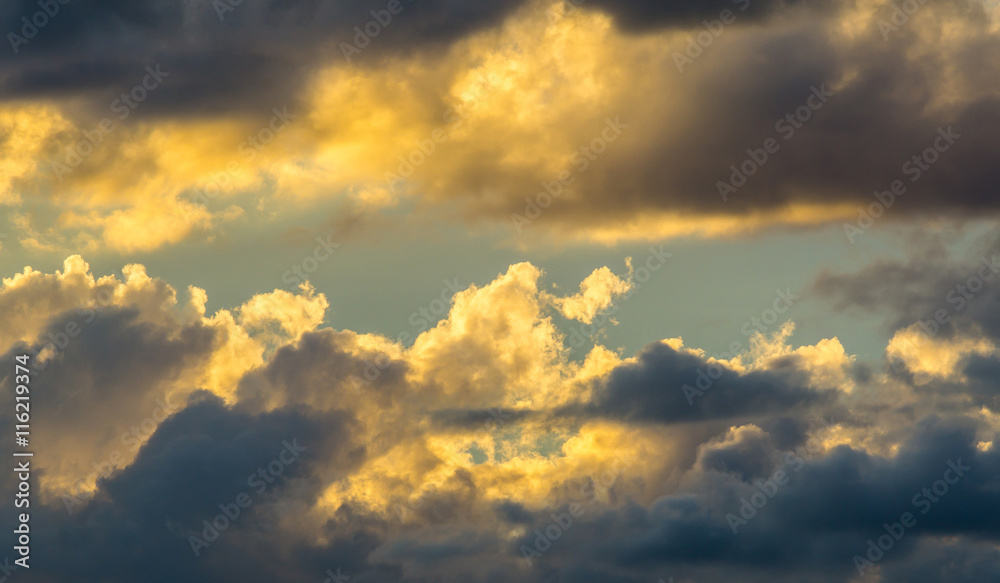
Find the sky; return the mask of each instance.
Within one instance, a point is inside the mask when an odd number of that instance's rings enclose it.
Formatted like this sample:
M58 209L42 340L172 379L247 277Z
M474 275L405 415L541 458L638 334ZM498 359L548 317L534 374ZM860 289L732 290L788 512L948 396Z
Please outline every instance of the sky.
M465 0L197 0L8 0L0 9L0 358L0 429L12 456L0 484L0 581L386 583L976 583L1000 580L1000 277L1000 5L988 0Z

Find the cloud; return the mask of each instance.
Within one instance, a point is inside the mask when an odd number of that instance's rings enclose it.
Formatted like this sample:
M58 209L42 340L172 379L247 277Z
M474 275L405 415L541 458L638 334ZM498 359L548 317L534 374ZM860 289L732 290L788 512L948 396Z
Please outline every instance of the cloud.
M43 507L35 519L37 555L32 558L51 581L74 577L84 580L98 580L109 576L123 580L140 577L155 565L161 578L181 577L194 581L232 577L232 565L247 564L245 560L232 562L234 553L242 554L250 546L278 544L287 548L301 543L272 533L274 528L289 529L289 513L298 513L316 494L322 478L329 479L359 463L365 452L348 438L349 416L333 413L312 413L298 409L279 410L255 417L226 407L215 397L195 399L185 409L168 419L147 443L131 465L102 482L96 498L71 516L54 507ZM203 520L212 521L221 511L218 505L232 503L241 492L251 497L253 505L243 511L198 558L193 553L188 536L204 531ZM269 468L276 459L292 459L285 451L289 443L302 450L275 475L254 478L260 468ZM268 571L279 571L260 554L253 564ZM118 562L109 572L109 561L125 548L130 559ZM74 557L72 569L56 556ZM323 573L319 562L313 562L317 572Z
M4 93L10 101L72 93L85 93L106 98L106 104L136 83L135 78L146 66L161 63L172 72L169 85L151 109L188 115L271 107L292 101L311 70L320 64L344 60L340 42L353 43L355 26L362 28L374 18L370 12L386 13L387 1L372 0L348 5L273 0L256 4L209 3L198 5L179 4L160 0L145 0L133 3L109 2L95 8L70 3L58 5L56 15L23 45L0 54ZM484 6L467 6L451 0L433 0L421 3L402 0L403 12L388 16L390 22L358 59L366 60L397 51L432 49L498 20L519 2L502 2ZM5 5L0 17L4 30L17 35L25 25L21 18L29 18L41 10L36 1L23 0Z
M736 371L717 361L707 361L687 351L679 351L664 342L648 345L633 361L615 369L602 382L593 400L587 407L589 412L635 422L654 422L671 423L731 418L743 415L772 414L791 409L821 405L831 401L833 396L830 392L836 385L820 390L811 389L808 377L797 367L787 371L767 370Z
M701 24L703 20L717 18L723 10L741 13L748 19L757 20L801 3L795 0L787 1L746 2L742 0L713 0L709 2L694 2L687 0L674 0L666 2L656 2L648 0L627 0L623 1L595 0L588 2L582 1L573 3L583 6L596 7L613 15L623 28L631 31L648 30L666 26L683 27L693 27Z
M624 295L632 289L632 282L618 277L605 267L595 271L580 284L580 292L572 296L552 300L567 318L579 321L589 325L597 313L610 307L615 298Z
M320 327L327 300L306 286L300 294L264 293L237 309L205 314L206 291L192 289L183 304L171 286L134 264L123 269L124 279L94 276L82 258L70 257L61 272L46 274L29 269L3 283L0 300L14 304L25 293L51 309L28 338L6 337L5 356L40 350L88 305L95 317L31 379L36 388L39 495L32 500L37 564L44 581L78 580L128 581L158 564L165 579L229 581L260 572L295 581L321 579L326 569L342 568L358 580L415 580L459 575L472 581L536 581L587 574L591 580L651 580L666 571L680 578L718 582L738 574L752 581L847 581L856 574L852 555L865 552L866 540L915 504L910 500L958 460L971 468L878 565L884 576L905 576L915 564L936 560L950 574L944 558L965 552L972 570L992 555L977 541L991 537L996 511L992 487L1000 467L994 447L1000 416L963 397L989 394L992 351L966 361L966 374L930 376L923 386L884 372L861 379L836 338L793 348L790 326L771 337L756 336L747 352L721 362L674 339L652 344L631 359L597 346L583 363L569 360L553 316L560 308L540 286L544 273L530 263L515 264L491 282L459 291L446 318L407 347L381 336ZM195 557L189 540L243 491L254 501ZM259 492L247 481L297 439L305 451ZM728 517L763 488L767 502L733 534ZM526 563L524 549L545 546L538 537L558 527L545 550ZM712 383L689 403L681 386ZM88 304L103 288L114 300L105 305ZM118 438L138 426L134 448ZM9 396L11 376L0 378ZM155 410L162 398L171 411Z
M204 236L244 213L262 221L251 209L286 196L305 201L331 196L373 210L413 201L420 213L446 209L453 220L510 225L510 236L567 243L739 236L772 228L864 223L865 212L898 181L902 191L879 215L886 221L945 215L969 218L993 211L993 198L982 196L998 181L994 167L976 152L992 151L998 125L990 64L976 57L998 41L983 6L950 3L926 5L887 41L878 29L893 7L873 0L834 8L807 3L757 5L726 28L681 72L676 62L705 30L692 20L718 5L620 3L570 10L548 1L463 8L448 2L407 5L361 55L377 66L347 63L335 46L370 19L371 2L345 8L306 3L241 6L220 23L209 7L144 5L121 17L113 4L85 19L57 18L39 37L38 55L2 59L11 95L45 94L44 106L7 100L0 114L19 135L4 200L19 201L22 191L37 194L59 221L44 220L19 234L22 244L68 249L75 241L91 249L146 250ZM109 111L113 98L142 80L145 66L162 62L171 75L123 122ZM102 25L113 31L94 47L138 59L135 66L83 67L65 52ZM95 132L104 117L115 127L69 175L52 171L53 162L65 163L86 132ZM177 43L178 58L132 46L136 32L188 39ZM287 128L256 149L276 107L295 117ZM50 59L81 73L52 72L47 83L37 60ZM531 229L518 236L514 216L533 216ZM40 114L46 120L24 133L18 120ZM107 94L89 108L79 104L85 88L88 95ZM205 191L212 194L207 209L196 203Z
M908 15L892 1L511 0L488 3L436 0L210 2L14 0L0 7L9 50L0 53L0 205L10 212L4 249L42 261L66 257L58 269L5 274L0 287L0 406L15 409L14 355L31 354L33 577L41 581L321 581L335 571L355 582L732 581L799 583L991 581L996 580L1000 406L997 236L972 240L967 223L995 226L1000 94L996 91L999 10L974 1L927 2ZM309 227L289 227L292 218L335 208L325 224L358 240L376 241L401 212L414 224L447 222L476 227L505 248L613 245L673 238L727 238L832 225L846 245L864 243L877 225L911 224L905 255L848 272L824 270L809 290L837 311L879 317L887 335L881 363L864 362L811 321L804 342L792 324L750 338L746 351L717 359L665 329L635 355L596 344L586 354L571 351L573 327L592 323L633 290L632 278L598 266L577 287L555 288L541 267L521 260L443 300L444 317L398 338L323 325L334 301L309 284L253 294L217 308L205 290L152 273L177 257L156 255L147 266L123 259L120 273L97 273L82 255L100 261L251 232L313 242ZM859 575L858 561L907 511L917 520ZM5 472L0 491L13 498L17 475ZM14 524L19 509L4 505L0 518ZM12 433L13 418L0 416L0 433Z
M700 450L698 465L705 471L717 471L736 474L744 481L750 482L754 479L768 477L774 470L772 451L769 435L753 424L730 429L729 434L717 442L704 444Z
M811 285L812 291L832 303L834 309L858 313L882 313L887 329L894 331L915 325L932 337L949 338L956 334L973 333L995 338L1000 334L1000 329L993 306L997 298L997 275L1000 271L1000 257L997 253L998 243L994 235L974 236L968 248L958 252L955 237L946 229L936 229L929 232L911 236L907 257L874 261L853 272L836 272L824 269Z

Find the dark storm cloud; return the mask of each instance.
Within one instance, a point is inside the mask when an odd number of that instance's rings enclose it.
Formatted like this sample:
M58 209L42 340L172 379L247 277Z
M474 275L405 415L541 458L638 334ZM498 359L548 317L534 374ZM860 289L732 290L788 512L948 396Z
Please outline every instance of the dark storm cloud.
M898 179L908 188L887 213L887 221L916 214L967 214L996 211L1000 168L994 153L1000 149L1000 100L993 89L1000 65L981 56L1000 50L981 5L965 2L926 3L912 23L885 39L876 22L891 15L879 12L849 40L841 31L839 18L848 7L832 8L825 2L789 2L748 2L746 12L715 42L732 45L701 57L681 76L671 59L627 64L634 69L669 73L627 108L624 122L638 128L594 163L585 181L576 181L573 196L547 210L546 219L577 227L630 218L651 210L682 214L743 215L801 204L824 205L846 203L865 208ZM345 61L340 43L349 42L386 2L245 2L218 17L214 3L146 2L68 3L17 53L0 50L0 92L9 100L78 96L89 100L94 115L107 116L111 102L143 80L146 66L160 65L170 74L143 105L143 115L264 115L276 106L297 110L306 78L324 64ZM351 61L376 68L385 56L438 51L472 32L498 23L524 2L462 2L458 0L402 1L402 11ZM628 34L640 29L680 27L692 35L701 30L701 22L741 3L717 0L708 3L594 0L579 5L612 14ZM474 210L506 218L523 208L524 193L537 189L536 179L494 181L472 166L470 184L451 184L445 196L468 197L488 183L490 194L468 201ZM781 147L734 192L720 194L719 182L734 183L732 166L739 167L770 138ZM936 19L962 28L957 48L923 54L928 35L916 31ZM957 137L913 183L902 166L938 141L940 130ZM0 30L16 32L39 8L35 2L20 0L0 8ZM778 13L795 26L760 26ZM776 124L802 110L809 121ZM956 97L944 92L944 86L960 88ZM683 124L671 111L684 107Z
M364 448L350 442L351 417L341 412L317 413L295 406L255 416L226 406L213 395L195 395L188 407L162 423L131 465L100 483L96 498L71 516L55 505L35 511L33 526L36 530L34 568L45 580L114 581L237 581L267 575L276 580L311 581L323 572L334 558L309 550L309 544L281 526L284 515L295 510L294 504L312 504L327 482L352 470L364 457ZM230 503L242 492L248 493L253 501L198 558L193 552L187 535L203 531L202 520L211 520L221 512L218 505ZM247 478L280 457L289 444L301 450L263 492ZM273 554L288 548L309 562L276 561ZM342 540L342 551L368 548L371 542Z
M1000 71L971 57L955 60L931 57L915 60L907 55L926 42L910 32L884 41L873 19L850 46L831 31L837 20L818 18L797 28L747 36L724 53L707 53L686 69L678 84L661 90L684 96L685 122L656 114L656 100L643 101L621 119L635 127L622 143L601 156L584 185L579 205L557 204L545 212L568 221L597 221L608 213L623 218L644 210L735 215L778 209L790 204L856 204L860 210L875 202L875 191L884 192L898 179L906 189L879 221L892 221L916 214L965 215L978 209L991 212L997 208L1000 167L995 161L1000 131L1000 103L980 68ZM952 20L968 27L970 45L999 47L997 38L980 28L981 8L950 3L925 7L922 17ZM946 107L931 108L941 91L936 71L948 66L970 86L969 95ZM922 170L912 160L936 144L947 149L930 152ZM733 172L750 158L751 149L762 164L749 162L748 176ZM768 154L762 149L771 138L778 150ZM720 181L734 189L720 192Z
M354 334L324 329L305 333L295 345L284 346L278 350L265 369L246 376L241 380L238 392L241 401L248 405L263 406L276 396L326 409L343 403L347 399L372 399L386 407L406 388L405 377L409 366L405 361L395 360L387 354L375 351L359 356L348 351Z
M581 6L598 8L613 15L621 28L631 31L645 30L666 26L698 26L705 20L718 19L722 11L729 10L743 18L750 20L760 19L777 11L802 3L798 0L769 0L765 1L747 0L711 0L700 2L688 0L670 0L666 1L646 0L568 0L573 4Z
M0 28L7 37L5 50L0 51L0 82L8 99L96 91L112 96L130 89L145 66L161 62L173 77L149 108L170 107L187 111L234 109L251 104L273 105L282 98L288 100L313 65L345 58L339 42L353 43L356 26L361 28L387 8L388 1L333 2L276 0L234 3L223 0L188 3L164 0L114 1L96 3L43 1L51 16L47 15L37 0L19 0L0 7ZM361 62L392 52L445 46L475 30L496 23L522 4L524 0L506 0L499 2L462 2L458 0L400 0L401 9L363 51L351 57ZM738 8L728 0L715 0L709 4L686 0L667 3L599 0L586 5L610 12L627 28L699 23L702 17L716 16L722 8ZM747 16L755 17L775 11L783 2L746 2Z
M973 399L974 403L986 405L994 412L1000 412L1000 360L995 356L984 357L972 354L967 360L963 369L963 373L968 382L953 388L955 392L968 395Z
M127 460L141 441L153 431L158 423L181 405L166 396L169 385L186 370L203 365L218 341L215 329L194 325L174 330L142 321L138 308L82 309L53 317L36 345L15 345L5 356L7 362L14 362L14 355L27 354L33 358L32 365L39 362L36 355L48 346L56 352L36 370L33 365L29 384L32 408L45 414L32 417L32 446L51 451L44 463L65 478L83 481ZM14 376L0 375L1 401L10 411L14 409ZM13 416L2 416L0 429L13 431Z
M976 451L973 421L963 418L941 419L931 417L917 423L913 434L895 458L882 458L841 446L822 458L798 460L783 466L790 478L734 535L725 517L739 512L741 499L759 491L750 483L739 487L706 473L701 493L669 495L647 508L632 504L615 511L596 507L583 515L537 560L536 573L551 577L572 572L612 572L638 580L671 574L714 583L737 577L742 581L816 581L845 583L857 574L852 556L865 553L868 539L884 534L882 524L899 522L902 512L913 512L918 521L879 563L891 571L913 573L912 564L931 563L941 568L908 581L946 582L952 572L982 571L985 553L969 541L981 538L997 541L997 532L990 526L1000 515L1000 504L990 490L1000 475L1000 455ZM922 493L958 462L970 468L934 503ZM916 553L924 542L945 535L965 539L937 552L931 561ZM947 564L942 555L974 557L973 565ZM545 518L540 516L528 531L546 527ZM534 534L516 543L533 545Z
M363 359L351 360L346 349L350 333L326 331L306 335L295 345L276 352L268 365L249 375L259 385L232 407L208 393L196 392L184 407L161 424L130 465L100 482L96 497L70 515L56 498L33 509L35 580L122 583L137 581L237 582L256 579L309 583L323 581L327 568L351 576L350 582L453 580L500 583L558 581L635 582L684 577L709 583L726 581L847 583L855 573L852 555L865 553L866 541L913 506L912 497L941 477L952 460L972 467L880 562L895 582L940 583L990 573L991 551L975 541L996 541L1000 507L994 488L1000 477L1000 453L976 450L977 440L991 437L982 421L963 417L930 417L914 422L898 452L890 459L845 446L790 462L784 456L812 431L804 413L828 404L823 392L804 389L793 358L781 372L738 373L726 369L691 406L681 393L681 383L696 383L705 361L658 343L647 348L634 364L619 367L599 390L594 409L616 419L635 422L701 421L743 415L759 417L762 431L751 428L730 440L725 430L701 447L699 462L676 468L689 474L688 486L645 505L630 499L617 480L598 477L553 485L546 508L529 508L516 501L491 503L483 517L482 495L470 471L456 470L407 514L406 524L359 512L345 502L321 527L323 542L305 525L324 488L353 474L369 456L368 444L357 443L358 423L347 409L356 397L345 377L363 370ZM146 351L157 376L170 378L185 357L209 347L214 337L196 326L175 338L138 321L132 310L103 312L94 322L96 334L81 351L97 365L120 350L100 343L102 337L122 344L123 362L112 373L128 380ZM248 488L247 477L277 458L286 444L296 442L307 449L197 558L186 538ZM725 518L780 466L791 477L735 536ZM529 566L521 551L577 505L573 520ZM490 418L489 412L445 410L439 420L479 424ZM262 413L265 391L288 395L291 402ZM624 482L642 471L642 460L624 461L618 474ZM383 369L387 390L401 380L400 362ZM945 535L958 541L925 554L923 546ZM68 352L53 374L68 366L86 366ZM105 394L97 387L86 393L98 406ZM597 488L614 502L612 507L597 499ZM388 403L403 395L393 386ZM10 504L0 514L11 524ZM937 567L921 573L914 566Z
M785 450L790 450L795 448L804 443L808 437L809 423L804 420L789 416L781 416L764 420L758 423L768 434L777 448Z
M418 565L457 577L461 573L502 582L570 579L595 582L656 580L669 574L712 583L725 580L846 582L855 574L852 556L865 551L867 539L881 534L882 522L898 522L900 513L914 510L911 498L943 475L951 460L972 467L930 510L880 562L895 581L942 582L987 572L990 550L964 540L981 538L995 541L1000 509L991 485L1000 477L1000 456L975 451L973 426L969 420L929 418L919 423L896 459L887 460L842 447L822 458L807 461L736 536L723 519L750 491L722 481L706 493L671 495L648 507L628 502L616 510L581 498L573 520L545 552L526 569L520 551L554 522L552 516L570 512L566 504L533 513L513 503L496 508L505 522L523 524L528 534L503 547L483 526L422 527L416 532L389 534L384 523L344 507L329 521L330 542L320 546L281 527L277 518L298 500L312 500L319 490L313 476L332 466L348 472L359 459L349 439L350 421L341 413L312 413L293 407L255 416L225 406L212 396L204 396L164 423L130 467L102 483L100 496L75 517L42 509L37 546L40 581L169 581L174 580L231 582L260 576L293 582L322 580L326 569L341 569L355 581L416 581L400 573L400 564ZM242 488L248 472L274 458L288 433L313 446L269 497L253 504L201 557L195 558L182 535L185 524L216 512L215 506ZM958 536L960 542L925 553L921 549L932 536ZM937 565L933 573L916 574L916 565ZM455 501L448 501L443 509L453 521ZM966 562L946 561L965 556Z
M700 465L703 469L735 474L743 480L748 482L758 478L763 478L774 471L774 461L772 455L774 449L767 434L747 434L741 435L738 441L704 445L700 458Z
M648 345L638 356L638 363L620 365L603 381L592 402L585 408L589 414L640 422L675 423L744 417L821 407L833 401L833 391L808 389L806 375L793 371L753 371L741 374L719 365L711 365L698 357L677 351L663 343Z
M107 104L142 80L145 66L160 64L170 78L143 107L145 111L193 114L264 109L294 102L303 80L317 66L346 59L340 43L355 43L356 30L373 20L372 10L381 14L387 8L387 1L335 2L273 0L235 5L224 1L189 3L161 0L91 3L50 1L58 10L33 34L24 21L43 11L36 0L19 0L0 7L0 29L23 40L8 36L0 56L0 86L6 99L88 95L98 105ZM415 50L442 48L471 32L496 23L523 4L523 0L506 0L499 2L462 2L458 0L400 0L402 9L360 52L351 55L352 62L374 64L382 56ZM612 13L625 27L690 24L717 13L732 2L717 0L711 5L689 1L665 3L596 1L592 6ZM756 16L769 12L781 2L766 4L753 2L747 14Z
M1000 553L991 542L974 539L962 539L961 544L937 545L929 543L920 543L908 561L886 565L882 573L882 582L887 583L928 583L942 581L949 583L973 583L984 581L1000 580Z
M227 3L158 1L86 3L73 1L65 5L57 4L59 12L15 53L8 40L0 56L0 87L6 100L83 94L94 99L95 106L106 105L141 81L145 67L160 64L170 77L143 106L144 111L199 115L211 112L254 111L293 103L304 77L322 63L345 61L340 42L353 43L355 26L363 28L373 17L370 12L386 11L387 1L335 2L269 0L265 2L246 2L217 14L216 7ZM453 0L402 1L402 9L368 45L351 60L362 63L398 51L442 47L476 29L496 22L521 1L470 3ZM20 35L24 19L42 10L34 0L20 0L0 7L0 31Z
M34 398L48 410L58 412L58 423L68 423L82 414L79 406L71 403L74 398L80 403L104 402L103 411L110 404L120 404L131 399L142 399L159 381L174 378L183 369L194 366L209 356L217 340L215 330L196 324L175 330L144 321L138 308L109 307L97 309L83 308L54 316L39 336L37 343L30 345L21 344L12 348L9 355L25 353L32 356L32 384L38 386L39 394ZM38 360L49 351L53 351L47 360Z
M66 341L66 346L31 380L39 391L34 400L49 413L46 418L58 425L93 423L97 418L106 419L111 407L134 408L152 392L157 392L159 382L175 378L183 370L205 361L211 353L217 340L215 330L198 325L183 328L177 332L139 320L139 309L113 309L86 310L55 318L42 338ZM75 322L80 333L72 337L64 333ZM30 352L35 353L44 345L38 345Z
M509 422L513 424L525 419L531 418L535 412L528 410L509 410L498 407L493 409L483 410L451 409L436 410L433 414L434 421L448 427L459 429L473 430L481 428L495 428Z
M207 393L196 393L192 398L193 404L169 419L146 443L134 463L112 478L102 482L99 500L105 499L134 509L147 500L162 499L160 510L182 525L195 525L226 496L249 488L246 484L248 475L275 459L289 443L305 448L301 453L303 463L286 464L288 473L266 491L281 493L298 478L296 493L311 502L321 487L319 483L309 479L312 471L321 474L321 468L332 467L336 474L343 474L363 459L364 449L349 442L350 417L338 412L312 413L303 408L291 407L260 415L250 415L238 409L227 409L219 399ZM205 480L206 475L217 476L217 480Z

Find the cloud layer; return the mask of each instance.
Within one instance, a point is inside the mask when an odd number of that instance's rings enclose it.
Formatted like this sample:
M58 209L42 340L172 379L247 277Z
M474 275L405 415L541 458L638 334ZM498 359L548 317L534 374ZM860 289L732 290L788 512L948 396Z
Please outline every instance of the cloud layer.
M995 211L992 191L1000 180L991 156L998 127L995 64L978 56L996 50L996 10L970 2L927 3L907 15L888 2L740 4L605 2L588 3L512 2L483 5L400 2L393 10L372 1L346 6L279 2L240 6L220 18L211 7L148 2L125 6L112 3L77 19L68 4L19 53L0 56L0 77L6 89L0 112L7 133L0 146L11 154L0 199L19 206L30 196L32 203L14 216L20 244L29 249L148 250L206 236L236 220L258 223L287 206L278 201L311 201L332 196L367 213L401 204L466 223L486 222L503 228L509 237L602 242L682 236L734 236L772 227L848 223L909 218L972 217ZM35 8L23 1L4 8L10 29ZM391 15L383 27L371 13Z
M754 335L749 350L722 361L668 338L627 359L597 344L581 362L569 358L568 338L554 322L569 301L541 290L542 271L529 264L513 265L493 281L458 292L445 319L406 347L384 337L319 327L327 301L311 288L261 295L234 309L205 314L205 292L191 287L184 302L170 285L132 264L125 279L95 276L81 257L70 257L61 271L50 274L30 270L4 281L0 299L10 314L26 303L49 307L42 327L4 338L5 358L35 353L39 366L32 380L39 422L34 434L39 492L32 501L40 581L131 581L159 565L152 580L235 581L260 572L289 581L321 580L337 570L355 580L650 580L855 581L859 570L882 581L966 581L991 571L996 505L992 491L1000 466L993 446L1000 416L978 398L997 389L989 367L999 358L990 336L969 347L935 337L964 364L949 373L932 350L907 354L903 366L894 368L890 343L885 369L862 375L835 338L799 348L789 345L791 325L772 336ZM917 522L877 560L868 558L867 540L880 537L908 511ZM593 305L608 306L617 289L592 282L618 278L602 267L582 287ZM0 379L10 400L12 377Z

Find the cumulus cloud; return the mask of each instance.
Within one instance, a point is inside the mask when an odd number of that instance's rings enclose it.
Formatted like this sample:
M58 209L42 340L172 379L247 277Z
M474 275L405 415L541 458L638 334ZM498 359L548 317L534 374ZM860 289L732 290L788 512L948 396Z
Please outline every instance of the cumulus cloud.
M818 0L506 0L486 3L455 0L203 2L14 0L0 7L9 51L0 51L0 201L4 251L23 254L0 282L0 361L32 357L32 577L40 581L385 581L555 582L969 582L997 580L1000 374L997 236L970 237L972 219L990 227L997 209L998 63L1000 8L962 0L902 4L888 0L831 3ZM852 270L822 270L807 293L833 308L880 324L887 340L873 363L807 315L804 341L791 322L749 337L746 350L721 359L663 328L634 354L601 345L573 352L573 327L593 323L639 288L629 259L622 274L600 266L565 290L552 284L543 268L522 259L440 301L445 316L407 341L326 324L338 301L312 285L253 292L219 307L217 293L154 272L179 263L167 247L228 240L236 233L301 239L292 219L323 212L336 231L361 238L405 212L409 221L471 225L505 250L619 245L625 242L744 237L765 231L829 227L847 246L875 239L874 224L913 223L905 253ZM0 405L13 411L18 374L0 367ZM0 490L12 497L17 476L4 472ZM27 267L53 258L66 259L54 270ZM4 505L0 517L10 525L19 509ZM0 433L13 433L13 419L0 416Z
M790 347L791 330L755 339L751 349L728 362L710 359L676 339L653 344L632 358L619 359L597 346L583 363L569 360L551 315L560 311L538 284L544 274L531 264L517 264L486 285L460 290L446 318L406 348L384 337L319 327L326 300L312 289L254 297L238 310L205 314L206 293L198 289L182 304L171 286L135 264L124 269L125 279L93 275L82 258L73 257L54 275L28 269L3 283L0 301L15 303L28 292L52 306L39 330L5 339L6 355L40 351L79 314L93 316L65 346L57 345L33 381L42 423L36 428L41 497L36 500L42 580L63 581L70 573L55 556L77 556L75 578L130 581L156 563L166 576L197 580L237 580L250 568L306 582L340 567L360 580L410 580L461 575L471 580L543 580L550 576L643 580L667 571L696 580L720 580L737 572L751 580L852 580L857 571L851 556L865 552L866 540L915 504L910 500L959 461L970 469L876 568L886 577L899 577L932 560L949 574L948 557L967 552L967 570L986 563L990 551L973 541L990 537L995 511L991 487L1000 467L992 444L1000 430L1000 417L962 397L980 394L994 352L981 352L973 374L929 377L917 385L890 373L865 380L873 392L852 386L851 359L833 338L812 346ZM196 557L189 541L242 492L252 493L252 504ZM307 449L259 492L247 482L295 440ZM731 532L744 501L763 491L768 502ZM932 351L919 351L906 364L913 371L937 361ZM927 385L939 379L950 387L933 400L923 398ZM688 402L683 386L711 383ZM539 539L555 525L559 540ZM90 303L102 289L108 305Z
M633 287L632 281L621 279L605 267L595 271L580 284L580 292L572 296L552 299L554 303L567 318L577 320L586 324L590 324L597 313L605 310L610 307L615 299L629 292Z

